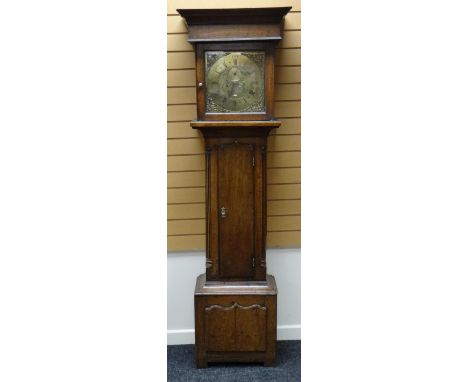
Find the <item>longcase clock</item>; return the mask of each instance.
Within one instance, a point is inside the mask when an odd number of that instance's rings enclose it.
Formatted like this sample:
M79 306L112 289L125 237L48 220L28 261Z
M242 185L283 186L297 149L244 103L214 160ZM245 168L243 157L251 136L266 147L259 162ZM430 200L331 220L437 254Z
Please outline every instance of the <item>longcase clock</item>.
M209 362L262 362L268 366L274 365L276 357L276 306L277 290L274 277L267 274L265 254L266 250L266 171L267 137L271 130L279 127L281 122L273 118L275 47L282 37L282 20L292 7L217 9L178 9L188 26L188 41L194 45L196 56L197 119L191 122L191 127L201 131L205 140L206 172L206 272L197 278L195 290L195 328L196 362L198 367L206 367Z

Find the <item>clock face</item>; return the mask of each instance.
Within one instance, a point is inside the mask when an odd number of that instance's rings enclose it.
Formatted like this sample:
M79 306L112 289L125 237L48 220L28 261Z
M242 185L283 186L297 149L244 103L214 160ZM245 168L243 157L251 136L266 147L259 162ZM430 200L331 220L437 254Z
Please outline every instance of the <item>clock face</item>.
M265 112L264 91L264 70L265 52L235 52L205 51L206 112L221 113Z

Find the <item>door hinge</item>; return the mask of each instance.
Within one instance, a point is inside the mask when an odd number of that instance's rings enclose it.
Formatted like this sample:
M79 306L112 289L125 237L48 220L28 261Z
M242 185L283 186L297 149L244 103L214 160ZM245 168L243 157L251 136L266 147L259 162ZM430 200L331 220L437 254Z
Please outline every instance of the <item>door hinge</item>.
M255 257L252 257L252 267L255 268Z
M253 155L252 160L252 165L255 166L255 158Z

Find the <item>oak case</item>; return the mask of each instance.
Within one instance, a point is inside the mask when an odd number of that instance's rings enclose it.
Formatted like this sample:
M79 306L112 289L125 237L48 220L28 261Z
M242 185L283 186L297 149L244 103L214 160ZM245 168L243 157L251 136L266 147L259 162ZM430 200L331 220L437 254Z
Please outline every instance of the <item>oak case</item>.
M279 127L282 123L273 118L275 44L281 40L281 25L284 16L291 7L275 8L223 9L207 9L177 10L187 22L189 34L188 41L195 45L196 57L196 72L197 120L191 122L192 128L202 131L205 143L206 203L206 273L198 277L195 290L195 317L196 361L198 367L207 367L209 362L262 362L267 366L274 365L276 354L276 316L277 290L274 277L267 274L265 254L266 232L266 179L267 137L271 130ZM247 57L249 52L263 52L264 58L262 66L264 107L261 111L238 109L234 101L225 102L223 112L213 112L207 105L207 74L206 52L243 52ZM224 83L219 82L219 88L236 89L230 93L223 93L238 99L246 95L246 88L256 97L256 87L249 86L248 80L249 72L236 64L230 69L229 78L223 71L228 69L221 68Z

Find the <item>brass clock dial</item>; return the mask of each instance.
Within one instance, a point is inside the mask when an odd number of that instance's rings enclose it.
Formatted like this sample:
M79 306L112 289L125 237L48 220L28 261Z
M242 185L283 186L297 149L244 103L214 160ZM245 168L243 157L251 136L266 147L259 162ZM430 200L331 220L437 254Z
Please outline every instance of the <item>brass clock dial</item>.
M215 113L252 112L265 112L264 91L264 52L215 52L209 51L205 53L206 70L205 74L206 90L206 111Z

